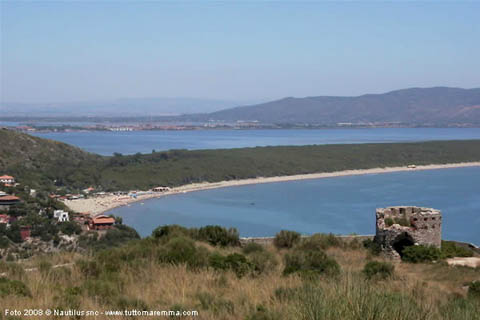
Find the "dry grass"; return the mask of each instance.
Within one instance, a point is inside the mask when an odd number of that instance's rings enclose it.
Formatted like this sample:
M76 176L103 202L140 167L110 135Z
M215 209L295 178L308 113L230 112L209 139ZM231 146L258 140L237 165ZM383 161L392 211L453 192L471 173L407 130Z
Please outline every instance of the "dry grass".
M78 255L67 253L37 258L20 263L25 268L38 267L37 271L24 272L8 270L9 278L22 280L31 291L31 297L5 296L1 301L2 307L12 309L38 308L43 309L60 307L84 310L119 310L127 304L134 308L144 306L149 310L167 310L180 307L186 310L198 310L199 315L196 319L333 319L340 316L345 319L375 319L374 297L383 293L394 295L387 297L403 311L390 319L406 319L402 314L424 315L426 320L443 319L440 305L447 303L452 296L466 296L465 284L480 277L480 270L448 266L442 263L434 264L416 264L396 263L395 276L387 281L368 282L362 278L361 270L370 257L365 249L355 249L329 248L327 253L338 261L343 271L339 278L305 281L295 275L286 277L282 275L282 262L276 268L256 277L246 276L240 279L232 272L216 271L206 268L194 271L183 265L167 265L151 260L135 265L122 265L119 272L98 278L84 276L77 265L48 269L47 261L51 265L57 264L74 263ZM287 294L286 298L274 293L280 288L299 289L301 300ZM285 251L267 247L280 262ZM84 289L76 295L67 293L76 287ZM318 307L335 308L335 312L326 313ZM236 248L226 248L223 253L241 252ZM200 244L210 250L219 250L204 244ZM413 306L409 299L417 302L419 306ZM113 319L100 316L95 319ZM467 320L470 313L466 313Z

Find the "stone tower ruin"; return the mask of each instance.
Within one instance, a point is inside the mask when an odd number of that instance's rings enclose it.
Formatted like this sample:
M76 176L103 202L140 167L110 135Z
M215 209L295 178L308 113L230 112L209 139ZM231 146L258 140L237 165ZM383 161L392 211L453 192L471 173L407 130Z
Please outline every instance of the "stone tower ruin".
M376 208L376 232L375 241L381 246L382 252L385 256L395 259L400 259L404 248L413 245L418 245L433 246L439 248L441 247L441 237L442 215L440 211L435 209L430 208L407 206L395 206L397 207Z

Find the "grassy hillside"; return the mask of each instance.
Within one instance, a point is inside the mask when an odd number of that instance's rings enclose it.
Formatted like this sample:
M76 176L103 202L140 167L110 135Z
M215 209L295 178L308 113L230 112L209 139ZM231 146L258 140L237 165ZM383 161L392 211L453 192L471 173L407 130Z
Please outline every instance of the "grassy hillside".
M346 243L328 235L319 235L296 243L290 248L279 248L272 246L249 245L245 247L214 245L210 242L196 241L179 228L162 228L150 238L134 241L122 247L98 252L90 256L68 253L44 256L19 263L0 263L0 273L6 272L9 278L0 278L0 294L4 308L21 310L28 309L92 310L102 312L110 310L161 310L198 311L198 317L185 317L186 319L305 320L348 320L371 319L394 320L474 320L480 313L480 290L473 287L472 281L479 279L480 270L462 267L450 267L443 262L414 264L401 262L393 265L375 256L356 241ZM108 319L113 318L101 314L95 319ZM130 317L116 315L115 319L130 319ZM23 268L36 268L26 273Z
M350 169L360 169L397 166L450 163L480 161L480 140L464 141L442 141L414 143L300 146L287 146L213 150L177 150L127 156L118 155L110 157L104 157L87 153L65 144L5 130L0 130L0 171L14 176L33 185L52 188L53 184L73 188L84 188L92 185L108 190L146 189L160 185L176 186L190 183L207 181L212 182L226 180L336 171Z

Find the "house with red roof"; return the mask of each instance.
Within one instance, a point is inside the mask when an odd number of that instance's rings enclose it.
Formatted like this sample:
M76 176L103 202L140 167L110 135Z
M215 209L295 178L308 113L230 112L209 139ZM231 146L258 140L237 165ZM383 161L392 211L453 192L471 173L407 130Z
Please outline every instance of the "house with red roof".
M20 202L20 198L12 195L2 195L4 196L0 196L0 205L8 205L15 204L19 202Z
M14 205L20 202L20 198L12 195L2 195L4 196L0 196L0 210L2 209L7 210L11 207L10 206Z
M15 182L15 180L13 176L6 175L2 175L1 177L0 175L0 183L2 183L8 185L13 185Z
M93 217L89 222L89 229L92 230L104 230L113 228L114 222L115 224L115 219L111 217L104 215L100 215Z

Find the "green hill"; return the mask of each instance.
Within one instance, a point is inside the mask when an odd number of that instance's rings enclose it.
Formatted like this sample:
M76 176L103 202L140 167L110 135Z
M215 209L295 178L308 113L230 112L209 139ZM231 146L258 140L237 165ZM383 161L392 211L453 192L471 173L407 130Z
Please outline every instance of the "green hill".
M0 173L17 176L18 180L33 187L52 190L56 186L74 190L92 186L105 190L121 190L146 189L160 185L176 186L196 182L229 180L262 177L338 171L342 170L397 166L467 162L480 161L480 140L460 141L441 141L414 143L388 143L340 145L285 146L211 150L173 150L148 154L139 154L126 156L118 155L107 157L91 154L74 147L61 143L7 130L0 130Z
M82 185L82 181L76 181L77 171L87 167L94 166L103 160L100 156L88 153L78 148L56 141L39 138L5 129L0 129L0 174L7 174L15 176L18 180L29 184L31 188L52 186L56 179L58 184L69 183L80 186Z

